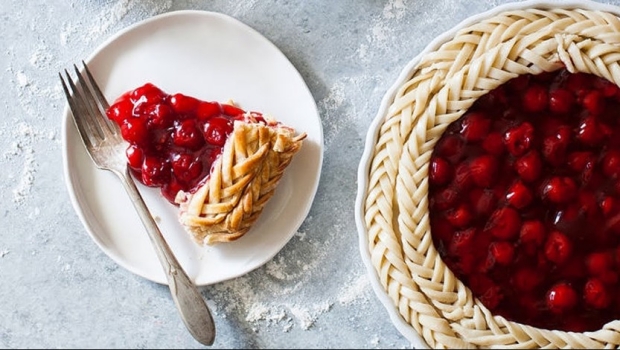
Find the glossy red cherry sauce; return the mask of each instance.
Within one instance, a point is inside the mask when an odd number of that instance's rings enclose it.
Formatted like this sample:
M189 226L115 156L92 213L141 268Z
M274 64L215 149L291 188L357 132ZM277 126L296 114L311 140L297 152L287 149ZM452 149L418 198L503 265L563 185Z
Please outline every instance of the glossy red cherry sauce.
M564 69L551 73L519 76L478 99L464 115L449 126L434 148L429 169L429 209L433 242L446 264L486 307L510 320L542 328L581 332L600 329L607 322L620 318L619 268L620 258L620 88L608 81L589 74L570 74Z
M220 154L225 143L233 128L233 120L245 120L249 122L266 122L261 114L254 112L247 113L236 106L204 101L178 93L169 95L151 83L147 84L125 93L114 102L107 111L107 116L120 126L122 136L129 144L126 153L128 164L134 174L144 185L152 187L161 187L161 194L172 204L179 190L192 193L205 182L210 172L212 164Z

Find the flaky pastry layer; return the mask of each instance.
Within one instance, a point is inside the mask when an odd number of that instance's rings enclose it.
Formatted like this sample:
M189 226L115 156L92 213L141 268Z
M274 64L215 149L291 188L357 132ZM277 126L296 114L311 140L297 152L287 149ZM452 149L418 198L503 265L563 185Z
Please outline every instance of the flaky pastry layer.
M180 208L179 221L196 242L202 245L211 245L221 242L231 242L246 234L260 216L267 202L273 195L280 180L293 157L301 148L305 133L295 136L294 130L285 126L235 121L233 131L223 148L222 153L214 163L208 179L195 193L178 192L176 200Z

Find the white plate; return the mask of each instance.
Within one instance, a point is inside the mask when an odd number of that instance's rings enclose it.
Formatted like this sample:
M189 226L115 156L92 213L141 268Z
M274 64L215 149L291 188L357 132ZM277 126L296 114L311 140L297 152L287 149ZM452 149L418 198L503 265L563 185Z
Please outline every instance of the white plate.
M513 2L500 5L489 10L469 17L434 39L415 57L405 66L396 80L383 97L377 113L370 126L366 136L365 147L358 169L358 185L355 206L355 217L358 234L360 250L363 261L369 274L373 290L386 309L392 322L402 335L406 337L416 349L429 347L420 334L400 315L398 307L385 290L373 265L368 243L368 234L364 220L364 204L366 200L370 166L374 150L382 123L388 113L388 109L393 102L397 93L401 88L410 79L421 59L430 52L438 50L442 44L452 39L460 29L467 27L505 11L520 10L534 7L551 8L579 8L605 11L620 16L620 11L618 7L587 0L572 0L559 2L554 0L527 0L520 2Z
M102 44L86 61L109 101L147 82L153 83L169 93L179 92L206 100L223 102L232 99L244 109L263 112L308 135L301 149L287 169L276 191L253 228L238 241L207 247L199 247L182 228L177 220L178 208L167 202L157 189L145 187L138 183L138 187L153 215L159 218L160 229L183 267L197 285L208 285L240 276L266 263L290 240L305 219L310 209L318 186L323 158L323 141L322 126L314 99L303 79L288 59L269 41L255 30L235 19L219 13L200 11L176 11L153 17L126 28ZM80 140L67 108L65 108L62 139L65 180L75 209L92 239L113 260L131 272L158 283L167 284L165 276L142 224L120 182L112 173L95 168Z

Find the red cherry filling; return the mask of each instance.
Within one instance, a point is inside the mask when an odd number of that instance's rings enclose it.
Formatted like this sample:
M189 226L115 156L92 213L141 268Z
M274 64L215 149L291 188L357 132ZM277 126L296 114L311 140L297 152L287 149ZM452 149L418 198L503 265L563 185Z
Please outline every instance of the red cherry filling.
M232 105L204 101L178 93L170 96L150 82L122 95L107 109L107 116L119 125L122 137L129 143L126 153L128 165L139 181L149 187L161 187L161 194L173 204L178 191L193 192L207 179L213 163L219 155L228 137L233 130L233 120L245 120L251 122L266 122L260 113L253 112L248 113Z
M555 72L536 75L522 75L479 98L463 116L449 126L437 143L430 161L429 174L429 212L433 241L443 259L450 268L492 312L514 321L542 328L575 331L597 330L609 321L620 319L620 280L617 272L620 267L620 119L616 116L620 108L620 90L616 85L596 76L582 73L572 74L563 69Z

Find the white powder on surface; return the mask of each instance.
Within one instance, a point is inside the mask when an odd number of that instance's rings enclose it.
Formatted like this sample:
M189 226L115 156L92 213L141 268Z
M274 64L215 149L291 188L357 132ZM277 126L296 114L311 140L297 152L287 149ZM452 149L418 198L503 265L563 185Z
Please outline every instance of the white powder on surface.
M290 305L289 308L292 314L300 321L300 325L301 329L306 330L310 329L314 324L317 320L320 315L330 310L333 304L326 301L321 303L313 305L309 307L303 307L300 305Z
M282 257L275 258L266 265L266 272L273 277L280 280L289 280L293 278L292 276L283 272L284 265L287 263Z
M97 16L95 16L91 27L89 28L85 37L90 38L99 38L103 34L109 31L110 27L111 27L123 19L130 9L129 7L135 3L130 0L121 0L116 3L110 8L105 10L105 13L102 13Z
M249 324L254 332L259 332L261 327L268 328L279 327L283 332L287 332L296 327L302 330L311 330L320 317L330 311L336 303L343 307L357 307L369 301L369 280L365 274L354 278L348 283L335 295L326 299L308 303L296 300L295 293L306 285L310 277L309 273L290 274L285 271L290 268L291 263L286 264L283 260L276 258L276 260L266 264L265 269L269 275L285 281L296 280L300 281L291 287L285 288L278 284L263 279L260 290L253 289L250 277L243 276L221 285L216 285L214 288L223 294L234 299L236 303L229 303L224 308L224 313L231 313L234 308L240 308L246 311L245 319ZM278 302L266 303L261 296L263 294L277 297L272 300L282 300ZM311 267L301 266L301 271L308 271Z
M16 76L18 85L18 87L23 88L29 85L30 83L28 80L28 79L23 72L17 72Z
M49 50L44 47L40 47L35 49L35 50L32 54L29 59L29 63L33 66L39 68L49 67L53 61L53 57Z
M131 0L121 0L108 7L104 7L101 12L93 16L94 20L92 22L84 23L80 22L76 23L68 22L63 23L62 30L60 34L60 41L62 45L69 45L72 40L88 40L92 42L94 40L101 40L102 35L111 34L112 29L130 13L138 12L141 18L147 18L165 12L172 7L172 1L159 1L153 0L149 1Z
M374 335L373 335L370 341L370 343L374 346L378 346L380 344L380 340L378 336L376 334Z
M24 122L19 122L14 128L12 134L12 138L16 140L11 146L11 148L4 153L4 160L17 159L23 162L21 171L16 185L12 191L13 195L13 202L20 205L29 195L35 181L35 176L37 171L38 165L35 159L35 152L32 144L37 140L41 138L42 132L37 131L30 125Z
M318 294L316 300L308 301L303 289L316 288L314 280L315 274L320 272L327 258L325 246L330 246L332 238L320 241L307 237L304 232L297 232L293 239L298 239L298 252L312 252L310 258L302 261L293 259L297 254L292 255L280 254L262 266L268 278L263 278L258 282L254 280L253 274L244 275L224 283L214 285L212 291L219 294L221 300L230 301L218 306L224 315L240 311L245 313L245 319L252 330L256 332L274 329L284 332L289 332L294 329L311 330L324 314L329 312L334 307L364 307L364 302L368 297L369 282L366 275L353 276L344 282L342 287L333 294L321 297L322 293ZM308 216L307 225L312 225L313 217ZM335 232L345 228L336 225ZM256 283L260 283L260 288L254 287Z
M368 292L370 289L370 282L367 275L361 275L348 285L343 288L338 296L338 302L342 305L350 305L357 302L365 303L369 301L369 297Z

